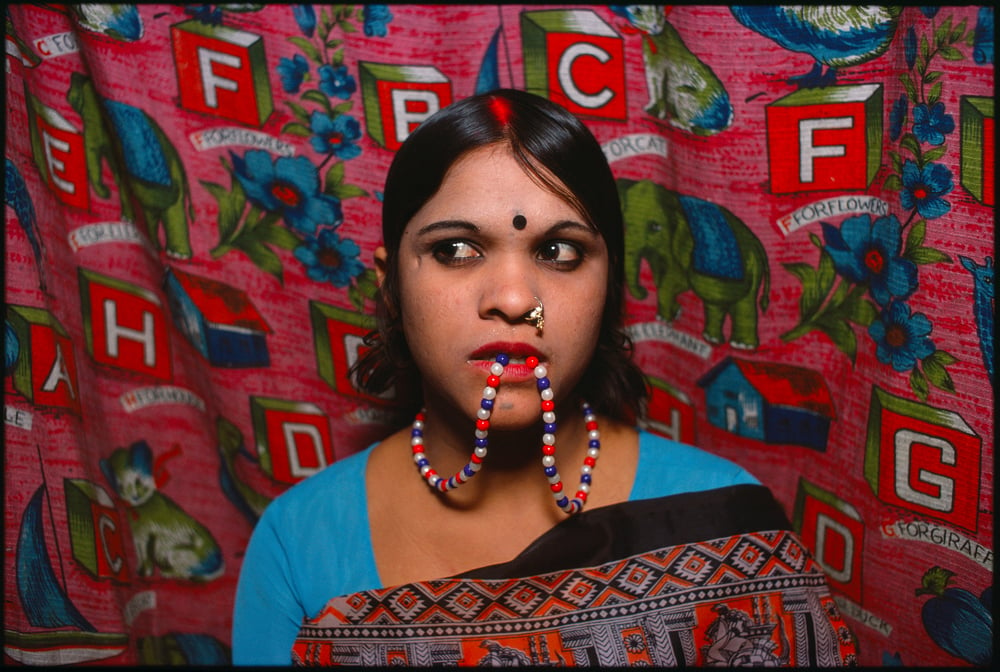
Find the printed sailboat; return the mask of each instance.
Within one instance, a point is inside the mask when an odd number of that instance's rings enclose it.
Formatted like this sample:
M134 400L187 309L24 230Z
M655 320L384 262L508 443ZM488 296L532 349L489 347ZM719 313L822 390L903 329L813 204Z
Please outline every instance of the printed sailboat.
M129 637L123 633L101 633L80 613L57 578L45 543L43 513L43 506L48 495L46 487L43 483L36 491L25 510L20 527L15 561L18 595L28 621L33 627L49 629L30 633L4 629L4 649L6 654L18 662L31 665L57 665L82 663L110 658L124 651Z

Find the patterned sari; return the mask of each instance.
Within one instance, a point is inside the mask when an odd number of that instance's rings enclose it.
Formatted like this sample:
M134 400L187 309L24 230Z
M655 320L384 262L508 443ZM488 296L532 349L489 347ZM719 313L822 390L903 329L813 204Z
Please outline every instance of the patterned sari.
M780 507L764 486L740 485L720 489L624 503L586 511L562 522L530 545L512 561L474 570L460 576L360 592L333 598L317 616L304 622L291 651L294 665L459 665L842 666L856 663L855 640L832 601L823 571L791 529Z

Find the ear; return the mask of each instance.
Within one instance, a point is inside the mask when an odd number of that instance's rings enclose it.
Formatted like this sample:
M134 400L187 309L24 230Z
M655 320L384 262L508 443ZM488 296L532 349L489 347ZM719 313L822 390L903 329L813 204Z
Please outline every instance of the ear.
M374 255L374 268L376 275L377 286L381 287L384 281L386 273L386 267L388 256L387 250L383 245L376 248Z

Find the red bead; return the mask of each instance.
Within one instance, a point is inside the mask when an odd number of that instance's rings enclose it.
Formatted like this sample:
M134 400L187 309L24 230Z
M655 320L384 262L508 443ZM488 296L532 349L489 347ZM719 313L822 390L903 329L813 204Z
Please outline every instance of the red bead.
M473 453L470 458L470 461L473 463L478 464L482 463L482 458L480 458L477 454Z
M554 408L554 402L551 400L542 400L541 403L541 409L544 411L552 411Z
M500 380L498 376L490 374L487 379L487 385L495 388L499 386Z
M489 420L477 419L476 423L477 429L487 431L490 425Z
M589 456L584 459L584 464L587 466L594 467L596 463L596 459L592 457Z
M561 481L550 485L550 488L553 493L560 493L563 489L563 485Z
M423 421L425 420L425 416L423 412L418 412L415 417L415 419L419 421Z
M416 454L424 452L424 448L423 444L412 445L412 450L413 454Z
M526 358L526 365L532 368L536 368L539 363L538 358L534 356L530 356Z
M583 491L578 491L575 496L575 498L581 500L581 502L585 502L587 498L587 493Z
M437 475L437 471L433 469L429 469L426 473L424 477L430 481L433 477Z
M543 444L543 455L554 455L555 451L555 446L551 445Z
M586 423L586 429L589 431L597 430L598 428L598 423L595 421L591 421Z

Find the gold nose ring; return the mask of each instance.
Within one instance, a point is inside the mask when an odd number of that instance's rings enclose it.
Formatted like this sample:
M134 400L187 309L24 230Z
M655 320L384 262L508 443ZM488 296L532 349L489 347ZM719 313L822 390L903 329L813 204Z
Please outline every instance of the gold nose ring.
M544 307L541 300L537 297L533 297L537 303L537 306L530 311L524 319L529 322L534 322L536 328L540 333L544 327Z

